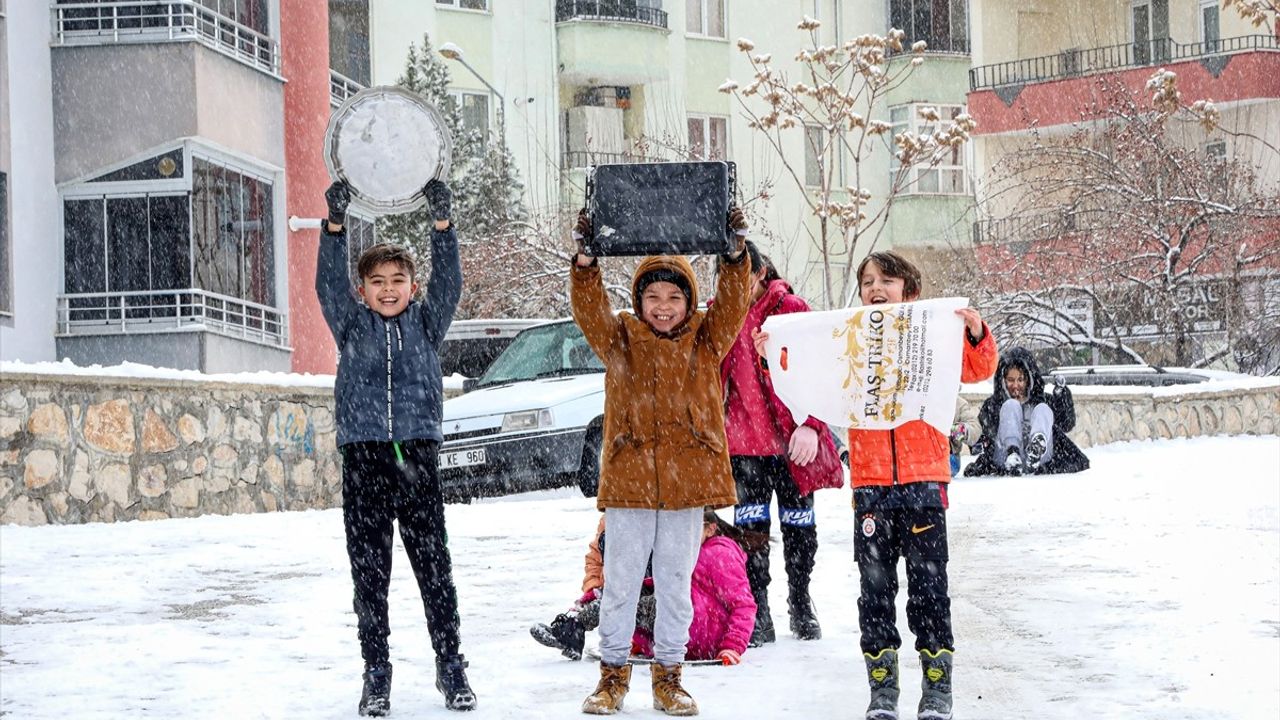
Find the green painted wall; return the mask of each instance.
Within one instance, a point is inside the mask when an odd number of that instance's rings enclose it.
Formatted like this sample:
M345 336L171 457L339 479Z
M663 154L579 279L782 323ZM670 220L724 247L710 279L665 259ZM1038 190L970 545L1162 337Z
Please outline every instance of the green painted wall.
M723 41L688 38L685 44L686 57L685 64L685 99L687 112L721 115L728 115L731 108L731 96L716 90L730 75L730 53L737 53L737 48Z
M668 79L669 71L668 33L643 26L602 23L570 22L558 24L556 28L559 56L560 74L567 79L584 84L607 84L626 85L647 81Z
M924 63L916 68L905 82L887 95L889 106L913 102L923 102L945 104L965 104L968 87L968 71L970 67L969 56L945 55L926 55ZM909 58L903 58L891 63L891 73L896 73Z
M464 59L485 79L498 77L494 67L493 16L486 13L445 11L436 13L439 28L432 36L432 42L436 50L445 42L453 42L464 49ZM481 89L485 87L465 68L458 65L449 67L455 86Z

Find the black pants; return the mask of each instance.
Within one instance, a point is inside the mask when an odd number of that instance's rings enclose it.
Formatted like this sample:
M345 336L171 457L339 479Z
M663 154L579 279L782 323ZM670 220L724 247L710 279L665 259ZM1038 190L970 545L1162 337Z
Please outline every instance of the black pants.
M862 651L874 654L885 648L898 649L902 642L896 626L897 565L900 556L905 556L908 586L907 618L909 627L916 638L916 650L954 650L948 590L947 561L946 510L941 507L905 506L882 508L861 506L856 507L855 553L860 573L861 592L858 604Z
M362 655L367 669L389 663L388 593L392 564L393 522L398 520L402 539L424 603L432 647L439 658L458 654L460 624L447 540L443 501L438 472L438 443L424 440L401 443L403 463L398 463L392 442L361 442L343 446L343 511L348 553L354 586L354 604Z
M731 456L731 466L737 489L738 503L735 509L735 525L744 529L769 533L771 525L770 503L775 493L778 501L785 567L788 581L789 597L802 601L808 598L809 585L817 549L817 538L813 497L800 495L793 479L785 456ZM759 603L771 581L768 547L748 555L747 573L753 594Z

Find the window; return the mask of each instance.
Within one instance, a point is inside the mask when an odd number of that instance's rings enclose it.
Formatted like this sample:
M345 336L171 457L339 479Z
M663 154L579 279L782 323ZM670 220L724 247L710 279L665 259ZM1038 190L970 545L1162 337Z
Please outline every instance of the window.
M827 140L825 128L813 125L805 125L805 181L807 186L818 187L822 185L825 173L832 169L827 165L834 160L836 166L831 174L830 189L839 189L843 187L845 170L844 149L839 144L842 139L836 138L836 147L832 148L824 147Z
M193 163L193 187L191 196L192 242L195 255L196 286L205 290L269 306L275 303L274 260L274 233L271 183L197 157Z
M1148 64L1154 62L1163 62L1169 60L1169 31L1168 0L1132 0L1131 7L1130 28L1133 45L1133 59L1136 64Z
M727 118L710 116L690 116L687 121L689 156L691 160L727 160Z
M268 11L268 0L198 0L199 4L252 29L264 35L270 35L270 27Z
M967 21L968 0L890 0L890 26L905 31L907 46L919 40L926 42L929 51L964 53L969 53Z
M686 0L686 33L721 38L725 36L724 0Z
M484 11L488 11L488 0L436 0L437 5L449 6L463 9Z
M9 235L9 210L7 184L8 174L0 171L0 313L12 313L11 272L11 253Z
M968 172L965 145L953 149L936 165L924 164L913 166L901 191L906 194L968 194ZM943 123L952 121L966 110L963 106L944 105L909 104L890 108L891 137L903 132L909 132L928 135L938 130L938 123L927 120L919 115L922 110L929 107L936 109ZM895 182L899 172L899 163L891 144L890 168L891 182Z
M369 86L370 79L369 0L329 0L329 24L330 66L332 70L362 85Z
M1201 39L1206 51L1216 51L1220 39L1219 8L1219 0L1201 0L1200 5L1201 33Z
M141 194L117 197L110 195L64 201L64 280L66 293L146 292L190 287L190 244L188 228L188 197L184 194ZM92 307L106 307L100 302L92 301ZM150 309L133 313L152 313Z
M489 97L488 93L478 93L466 91L451 91L450 96L454 103L461 113L463 131L475 131L480 139L482 145L487 144L489 137L490 120Z
M349 262L349 273L355 286L361 283L357 269L359 258L363 252L377 243L375 222L352 212L348 212L346 229L348 240Z

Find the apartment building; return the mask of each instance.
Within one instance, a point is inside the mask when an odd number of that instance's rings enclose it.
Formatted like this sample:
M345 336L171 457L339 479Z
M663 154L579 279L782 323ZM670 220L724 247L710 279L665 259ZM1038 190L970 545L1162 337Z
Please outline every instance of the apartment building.
M1153 112L1147 81L1159 69L1175 72L1184 103L1211 98L1220 116L1215 130L1184 119L1167 123L1163 132L1169 145L1191 151L1206 167L1223 159L1247 168L1253 182L1266 193L1280 183L1280 156L1273 142L1280 134L1280 43L1276 26L1256 28L1218 0L1088 0L1066 3L1043 0L974 0L971 12L974 68L970 71L968 105L980 124L973 140L978 199L989 219L973 224L979 260L1000 258L987 269L992 277L1035 252L1083 244L1106 229L1091 227L1090 214L1075 206L1067 213L1055 197L1032 198L996 184L1001 163L1038 140L1051 141L1082 131L1102 137L1111 126L1098 114L1109 93L1129 93L1145 115ZM1082 296L1071 300L1070 317L1056 318L1073 326L1072 337L1103 331L1165 363L1189 357L1167 334L1170 325L1179 328L1178 344L1196 343L1195 357L1232 356L1227 350L1229 315L1280 318L1280 281L1274 259L1233 268L1231 258L1204 253L1201 233L1171 257L1168 273L1193 272L1191 282L1181 282L1172 300L1149 292L1131 292L1121 304L1125 319L1111 318L1099 301ZM1276 240L1280 226L1263 218L1236 229L1236 245ZM1111 238L1116 261L1141 253L1134 231L1129 238ZM1170 301L1186 316L1177 322L1158 321ZM1061 267L1062 283L1071 284L1073 267ZM1094 294L1102 298L1121 291L1103 286ZM1138 285L1117 280L1116 287L1132 290ZM1114 214L1095 216L1115 227ZM1035 317L1062 311L1028 310Z
M537 213L583 204L587 167L603 163L723 158L737 163L739 187L745 198L768 186L771 197L757 215L774 241L768 249L790 279L815 292L817 252L810 239L816 223L795 184L764 137L749 127L735 97L716 91L726 79L748 80L753 74L747 57L736 46L737 37L754 39L758 52L773 53L775 66L794 73L799 66L791 57L809 41L795 26L804 15L821 20L821 42L834 45L864 33L885 33L890 26L905 28L909 41L925 40L931 47L925 64L891 96L885 119L899 128L920 128L919 107L933 106L954 114L964 110L969 64L968 0L562 0L518 3L501 0L383 0L369 5L371 82L391 85L403 72L408 48L428 33L435 48L451 42L466 63L450 62L451 75L466 124L485 133L502 132L513 152L530 207ZM960 151L937 168L923 169L899 202L879 244L923 254L955 237L967 238L972 194L972 169L969 151ZM892 154L885 144L864 170L863 183L881 200L888 189ZM784 141L783 150L801 175L815 177L816 161L799 129ZM853 184L852 170L842 163L834 185Z

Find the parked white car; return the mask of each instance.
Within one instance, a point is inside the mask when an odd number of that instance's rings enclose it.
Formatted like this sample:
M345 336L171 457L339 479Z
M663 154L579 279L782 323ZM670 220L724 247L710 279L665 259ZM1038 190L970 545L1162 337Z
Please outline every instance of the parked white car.
M572 319L540 324L521 331L478 379L466 381L466 394L445 401L443 408L443 443L440 454L441 479L447 499L459 500L575 484L588 496L594 496L598 483L604 400L604 368Z

